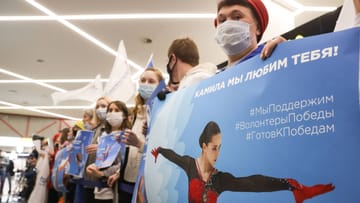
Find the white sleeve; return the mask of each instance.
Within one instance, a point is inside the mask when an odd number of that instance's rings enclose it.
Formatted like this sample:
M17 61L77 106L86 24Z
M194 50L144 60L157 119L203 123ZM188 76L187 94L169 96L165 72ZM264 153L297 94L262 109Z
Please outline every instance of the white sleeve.
M359 13L355 16L354 25L355 26L360 26L360 13Z

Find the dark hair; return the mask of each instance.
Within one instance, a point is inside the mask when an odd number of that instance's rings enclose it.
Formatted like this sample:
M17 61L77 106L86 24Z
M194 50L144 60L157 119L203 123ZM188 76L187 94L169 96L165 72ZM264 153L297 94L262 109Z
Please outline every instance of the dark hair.
M129 115L128 110L124 102L117 100L109 103L107 107L107 111L105 112L108 112L111 104L115 104L119 109L120 111L124 113L124 116L123 121L120 127L120 130L125 130L127 128L131 128L131 125L129 119L128 121L128 117ZM105 122L105 132L107 133L111 133L112 129L112 126L107 122Z
M220 133L221 132L219 127L217 123L213 121L209 121L203 130L199 138L199 142L200 148L202 148L202 144L205 143L207 145L211 140L213 136Z
M38 159L38 151L34 149L29 155L31 157L35 157L33 158Z
M182 38L174 40L170 46L168 50L168 59L173 54L185 63L195 66L199 64L199 54L197 46L193 40L187 37L188 38Z
M67 139L68 133L70 132L70 128L65 128L61 130L60 143L61 145L64 144Z
M252 4L249 3L248 0L223 0L218 4L217 8L217 12L219 12L220 9L224 7L234 6L235 5L239 5L244 7L249 8L253 16L256 20L257 22L257 26L259 26L260 30L264 30L264 28L262 28L262 26L260 22L260 17L255 9ZM261 40L262 36L262 34L257 36L257 42L259 42Z

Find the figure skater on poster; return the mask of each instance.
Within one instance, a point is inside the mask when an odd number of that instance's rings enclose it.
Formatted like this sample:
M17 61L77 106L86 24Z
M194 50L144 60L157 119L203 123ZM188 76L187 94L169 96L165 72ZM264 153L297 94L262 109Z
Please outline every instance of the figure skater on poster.
M162 154L165 158L181 167L187 173L189 184L189 192L188 196L189 202L205 203L216 202L220 194L225 191L244 192L269 192L285 190L292 191L295 199L296 203L301 203L305 200L331 191L335 188L333 184L321 184L310 186L306 186L301 184L294 179L269 177L262 175L255 175L244 177L235 177L230 173L218 171L215 166L220 151L221 143L221 134L220 129L217 123L212 121L208 122L200 136L199 141L202 152L198 158L194 158L189 156L181 156L171 150L159 147L150 151L157 161L158 154Z

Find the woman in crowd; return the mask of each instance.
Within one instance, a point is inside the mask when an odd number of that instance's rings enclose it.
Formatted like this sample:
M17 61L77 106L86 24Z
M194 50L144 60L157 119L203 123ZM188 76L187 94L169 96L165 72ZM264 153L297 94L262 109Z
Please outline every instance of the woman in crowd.
M91 122L92 118L93 120L93 110L91 109L87 109L85 110L84 111L82 121L84 125L84 127L86 130L90 130L92 129Z
M105 182L107 182L107 187L95 187L94 192L94 203L117 203L118 199L117 187L112 186L116 186L115 181L119 178L120 166L121 164L120 159L121 155L119 150L119 152L116 159L113 164L109 167L104 169L100 169L94 164L89 165L86 170L88 174ZM106 118L105 129L104 135L112 133L116 134L122 131L131 127L131 125L128 119L128 111L126 106L124 102L118 101L114 101L109 103L107 110ZM99 138L103 137L103 135Z
M111 101L108 97L100 97L96 102L96 104L93 115L93 118L91 122L92 130L94 131L94 135L92 139L91 144L86 147L86 150L88 154L88 158L86 163L85 168L91 164L95 163L96 154L98 139L105 129L107 107ZM99 185L99 180L96 178L90 175L85 172L84 174L84 178L78 182L76 190L75 198L75 202L80 203L86 203L94 201L94 187Z
M128 129L126 130L122 140L118 140L124 143L130 145L126 153L125 157L125 161L121 169L119 184L119 202L125 203L127 202L131 202L133 192L139 169L139 167L143 150L145 141L145 137L143 133L143 127L146 120L146 108L145 106L146 102L153 92L158 85L160 81L164 79L161 72L155 68L147 68L140 77L139 81L139 85L138 94L135 99L135 103L133 125L132 130Z

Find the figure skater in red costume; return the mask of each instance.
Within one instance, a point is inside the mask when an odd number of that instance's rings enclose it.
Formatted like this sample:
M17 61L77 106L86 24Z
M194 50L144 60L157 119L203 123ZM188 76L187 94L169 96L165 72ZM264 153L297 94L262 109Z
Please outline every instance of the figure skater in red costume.
M162 154L167 159L181 167L186 173L188 177L189 185L188 200L192 203L216 203L219 195L224 191L247 192L269 192L285 190L292 191L295 199L295 203L301 203L305 200L331 191L335 188L333 184L321 184L310 186L306 186L299 183L294 179L284 178L277 178L260 175L254 175L246 177L235 177L230 173L218 171L215 166L220 150L221 144L221 134L220 129L217 123L210 121L205 127L199 139L199 143L202 150L201 155L196 159L189 156L181 156L169 149L159 147L150 151L155 158L155 163L159 154Z

